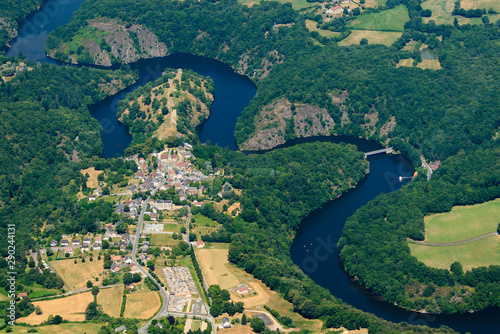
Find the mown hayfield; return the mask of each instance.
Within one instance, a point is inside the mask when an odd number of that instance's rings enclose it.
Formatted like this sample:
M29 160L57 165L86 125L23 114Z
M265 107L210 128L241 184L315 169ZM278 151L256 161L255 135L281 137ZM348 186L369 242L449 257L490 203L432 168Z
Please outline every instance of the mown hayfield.
M98 277L100 273L104 272L103 265L103 260L97 260L97 256L94 256L94 260L90 261L88 257L86 257L86 262L82 263L80 259L76 259L78 264L74 264L74 259L60 260L50 262L51 264L69 287L73 290L86 288L86 282L90 280L95 283L94 277Z
M102 324L86 323L62 323L58 325L53 325L34 327L37 331L38 334L55 334L53 333L62 334L71 334L80 333L93 334L97 334L102 326ZM28 333L28 330L32 329L32 327L28 327L17 325L15 327L11 327L13 334ZM5 332L4 330L0 332Z
M354 20L349 23L349 26L355 29L367 30L388 31L404 31L404 25L409 19L408 12L405 5L400 5L392 9L387 10L377 13L364 13L360 15Z
M413 67L413 61L415 61L411 58L407 58L409 59L402 59L396 64L396 68L402 67Z
M361 30L353 30L351 34L346 38L337 44L341 46L355 45L359 45L361 40L365 37L367 39L369 44L382 44L388 46L392 45L402 34L401 32L385 32L381 31Z
M161 301L158 293L153 291L148 291L146 292L137 292L127 295L127 299L124 317L128 318L147 319L151 317L160 309L161 305Z
M418 63L417 66L418 68L425 69L430 69L435 70L442 69L441 65L438 59L425 59L421 61L423 62Z
M90 291L83 293L77 294L62 298L44 301L37 301L33 302L34 306L38 306L42 309L42 314L38 315L34 312L27 317L18 319L18 323L26 323L32 325L37 325L47 320L49 315L60 315L64 320L73 321L84 321L85 317L84 313L86 308L89 303L93 302L94 298Z
M385 5L387 2L387 0L366 0L365 2L365 6L368 8L376 8L380 6L381 7L385 6Z
M196 252L197 259L201 267L203 275L208 285L218 284L223 289L228 289L233 288L243 283L235 274L232 269L234 269L228 260L228 249L197 249Z
M438 242L436 243L461 241L492 232L496 231L500 220L500 199L470 206L454 206L450 212L436 214L424 217L425 225L425 240L429 242Z
M102 171L96 171L94 167L88 167L90 168L80 170L83 176L84 174L84 177L87 173L89 174L89 178L88 178L86 183L88 188L97 188L98 184L98 175L104 172Z
M491 8L498 12L500 12L500 1L496 0L461 0L461 8L463 8L467 10L472 9L486 9L487 11Z
M464 270L468 270L475 267L494 265L500 264L500 236L496 235L461 245L451 246L428 246L409 243L412 255L430 267L445 269L449 269L451 264L456 261L460 262Z
M317 31L321 36L330 38L331 37L335 37L340 35L340 33L331 31L329 30L325 30L317 28L317 22L312 20L307 20L309 19L305 20L306 26L309 31Z
M97 303L103 307L103 312L113 317L119 318L120 312L124 287L122 286L112 287L114 288L105 289L101 289L97 297Z

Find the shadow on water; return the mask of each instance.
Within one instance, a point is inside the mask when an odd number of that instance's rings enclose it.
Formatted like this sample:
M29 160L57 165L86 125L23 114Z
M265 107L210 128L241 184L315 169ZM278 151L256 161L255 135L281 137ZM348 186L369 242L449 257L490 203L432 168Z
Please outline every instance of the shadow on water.
M303 220L291 249L291 259L318 284L330 290L332 294L357 308L393 322L403 321L418 325L427 325L435 327L446 325L460 332L483 333L493 333L498 332L497 318L500 314L500 309L488 309L473 314L443 315L438 316L406 311L384 301L368 292L346 275L339 260L336 245L340 237L345 222L356 210L381 193L388 193L398 189L408 181L399 182L398 176L412 176L413 170L408 161L400 155L380 155L369 158L371 172L353 189L315 211ZM233 150L237 149L233 134L237 118L256 93L256 88L247 77L236 74L231 67L218 61L196 56L179 54L166 57L139 61L130 65L132 69L137 69L140 76L138 82L115 95L107 98L91 107L92 115L98 119L103 128L102 137L104 148L104 157L111 157L122 153L132 140L127 127L116 120L117 102L124 98L126 93L131 92L150 81L160 77L165 68L181 68L190 69L204 76L209 76L214 80L215 92L210 116L206 122L198 128L201 142L207 141ZM46 57L44 50L48 34L53 30L70 21L71 15L85 0L48 0L40 10L30 16L20 24L19 35L6 52L6 56L17 56L20 51L31 61L60 65L61 63ZM296 139L278 147L288 147L302 142L319 141L344 142L356 145L359 150L366 152L380 148L379 144L361 139L340 136L338 137L317 137L305 139ZM429 56L423 53L422 58Z

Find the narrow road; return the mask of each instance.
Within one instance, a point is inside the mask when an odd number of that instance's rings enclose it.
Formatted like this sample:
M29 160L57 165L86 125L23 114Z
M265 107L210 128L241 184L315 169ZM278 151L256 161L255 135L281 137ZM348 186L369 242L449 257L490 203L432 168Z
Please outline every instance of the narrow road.
M137 260L137 253L138 245L141 233L143 226L143 218L147 208L150 199L149 197L143 202L140 215L138 219L138 223L131 256L132 261L137 267L140 272L147 277L151 278L155 283L158 287L163 300L163 305L159 312L149 321L145 325L139 329L138 333L148 333L148 328L151 324L151 321L167 315L167 308L169 300L169 296L162 286L143 268L139 264Z
M430 180L432 175L432 170L428 164L426 162L423 156L421 156L421 158L422 166L427 169L427 180Z
M420 241L416 241L408 238L406 240L409 242L416 244L430 246L452 246L464 244L478 240L492 236L497 235L499 234L496 232L492 232L487 234L476 237L470 239L449 243L432 243Z

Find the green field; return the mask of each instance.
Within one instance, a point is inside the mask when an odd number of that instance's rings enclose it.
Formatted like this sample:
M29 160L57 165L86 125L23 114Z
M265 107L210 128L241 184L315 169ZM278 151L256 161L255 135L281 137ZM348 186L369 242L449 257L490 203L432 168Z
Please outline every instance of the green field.
M449 269L451 264L456 261L460 262L464 270L468 270L475 267L494 265L500 264L500 236L492 236L483 239L460 245L444 247L428 246L410 243L409 245L412 254L420 261L431 267Z
M151 246L159 247L164 246L172 247L178 244L180 240L173 240L172 235L166 234L152 234L151 237L150 242Z
M349 26L355 29L367 30L388 31L404 31L404 25L409 19L407 8L403 5L400 5L392 9L383 11L379 13L364 13L360 15L354 20L349 23Z
M471 206L458 206L453 208L450 212L437 214L425 217L425 240L431 242L454 242L469 239L481 235L496 231L500 220L500 198L496 200Z
M392 45L402 34L401 32L380 31L364 30L353 30L349 36L338 43L338 45L342 46L355 45L359 45L361 40L365 37L367 39L369 44L380 44L388 46Z
M81 333L92 334L97 334L102 326L102 324L86 323L61 323L63 324L55 325L33 327L19 326L12 327L12 334L24 333L28 333L28 329L35 328L38 334L54 334L52 333L65 334ZM6 329L0 331L0 333L6 333Z

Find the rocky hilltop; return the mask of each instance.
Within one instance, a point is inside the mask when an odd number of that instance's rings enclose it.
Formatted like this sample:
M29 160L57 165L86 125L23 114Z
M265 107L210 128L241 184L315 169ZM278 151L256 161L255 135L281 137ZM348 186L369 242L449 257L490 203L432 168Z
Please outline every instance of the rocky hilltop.
M167 55L167 48L165 44L159 41L156 35L146 28L140 25L128 25L120 23L115 19L98 18L87 21L88 25L82 29L72 38L70 42L60 44L57 48L48 50L48 54L54 58L75 63L88 63L103 66L110 66L115 63L119 62L126 63L131 63L144 58L161 57Z

